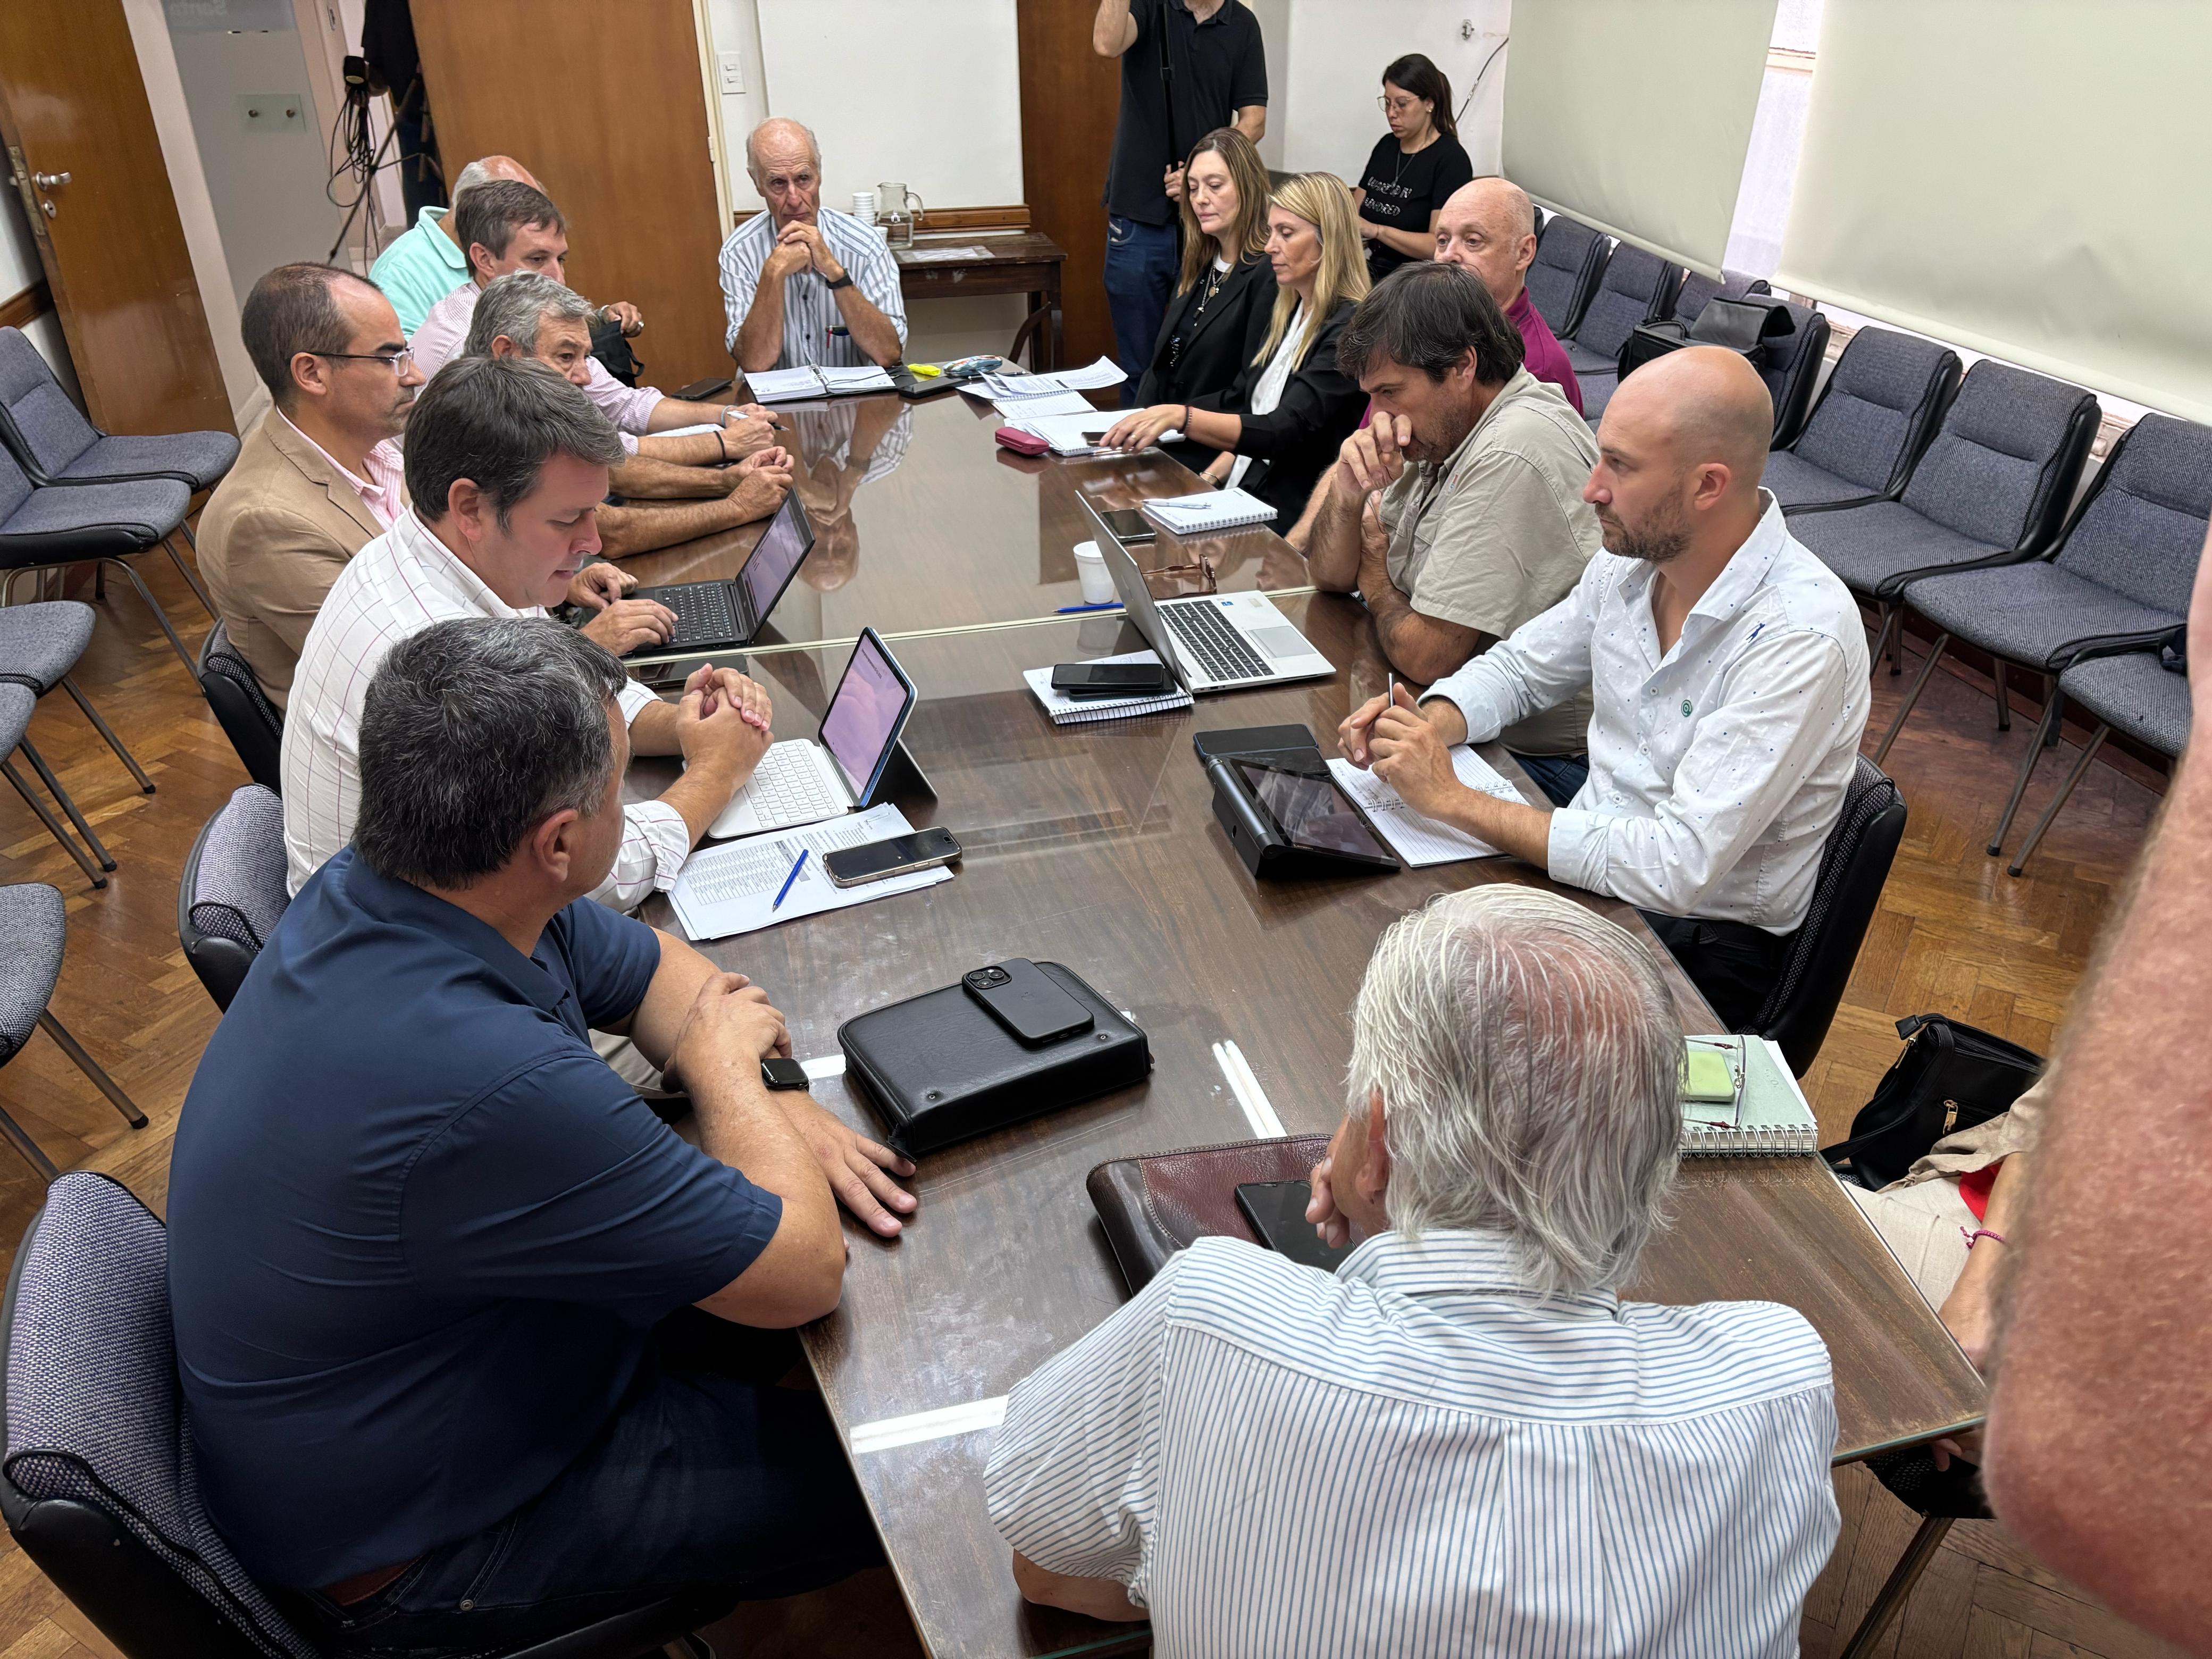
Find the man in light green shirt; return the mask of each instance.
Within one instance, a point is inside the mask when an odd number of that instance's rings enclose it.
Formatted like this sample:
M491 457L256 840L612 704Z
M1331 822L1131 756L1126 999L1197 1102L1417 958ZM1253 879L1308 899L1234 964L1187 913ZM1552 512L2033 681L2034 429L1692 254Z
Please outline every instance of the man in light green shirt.
M458 245L452 227L450 208L423 207L414 226L393 240L376 260L369 275L392 302L405 336L411 337L421 326L431 307L471 276L465 251ZM506 155L491 155L469 164L457 179L452 200L456 207L466 191L495 179L513 179L538 188L538 181L520 162Z

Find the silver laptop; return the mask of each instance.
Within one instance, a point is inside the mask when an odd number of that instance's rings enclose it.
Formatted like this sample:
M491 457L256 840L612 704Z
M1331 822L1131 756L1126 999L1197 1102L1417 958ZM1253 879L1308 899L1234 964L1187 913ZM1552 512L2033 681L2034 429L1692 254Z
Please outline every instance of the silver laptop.
M708 837L719 839L787 828L835 817L870 805L919 697L913 683L872 628L864 629L821 720L819 743L799 738L773 742L749 781L708 828Z
M1156 600L1142 572L1086 496L1078 498L1095 529L1095 538L1129 619L1185 690L1196 695L1333 676L1336 669L1264 595L1253 592Z

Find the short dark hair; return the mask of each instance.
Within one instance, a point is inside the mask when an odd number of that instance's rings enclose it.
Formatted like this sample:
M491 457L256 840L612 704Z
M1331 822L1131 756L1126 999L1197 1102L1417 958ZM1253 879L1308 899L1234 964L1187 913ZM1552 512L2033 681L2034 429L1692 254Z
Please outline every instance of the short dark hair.
M381 293L375 283L341 267L314 262L299 262L276 266L255 283L241 310L240 320L242 340L256 370L279 410L289 412L296 400L297 388L291 372L292 359L299 354L342 354L351 343L351 330L331 292L339 282L357 283Z
M419 394L410 416L404 460L405 478L414 510L428 524L445 517L453 483L465 478L475 483L491 503L498 524L505 530L513 507L532 491L548 458L560 453L594 465L613 466L625 456L615 428L580 390L546 365L531 359L457 356L446 362Z
M1431 118L1439 132L1456 142L1456 129L1449 79L1426 55L1416 52L1407 54L1393 61L1384 70L1381 80L1415 97L1432 101L1434 106Z
M611 653L577 631L546 618L465 618L438 623L398 644L383 659L366 692L358 733L361 799L353 841L358 857L380 876L440 889L462 889L505 866L530 830L553 813L573 809L587 817L601 809L615 759L605 708L626 683L627 671Z
M467 258L472 246L483 245L495 258L503 258L517 230L526 226L565 232L565 219L550 198L533 186L513 180L495 179L467 191L453 210L454 233L473 273L473 262Z
M1517 328L1507 319L1478 276L1456 264L1425 261L1405 264L1379 283L1358 304L1339 337L1338 366L1356 382L1379 357L1421 370L1437 382L1473 350L1477 379L1486 385L1503 385L1523 363L1526 348Z

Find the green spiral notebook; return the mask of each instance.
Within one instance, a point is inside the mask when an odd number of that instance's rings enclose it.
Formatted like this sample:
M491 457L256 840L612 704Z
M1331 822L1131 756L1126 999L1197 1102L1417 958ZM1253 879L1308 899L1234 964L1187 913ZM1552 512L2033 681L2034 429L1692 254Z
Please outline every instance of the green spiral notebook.
M1685 1064L1682 1153L1686 1156L1735 1156L1812 1155L1820 1150L1817 1121L1776 1044L1755 1036L1696 1036L1688 1039Z

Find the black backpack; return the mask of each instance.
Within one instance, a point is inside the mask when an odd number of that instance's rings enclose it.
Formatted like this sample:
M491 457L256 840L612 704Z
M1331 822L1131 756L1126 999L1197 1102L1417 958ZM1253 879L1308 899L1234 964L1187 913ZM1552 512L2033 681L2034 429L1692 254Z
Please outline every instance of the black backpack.
M1673 319L1638 325L1624 343L1617 357L1619 375L1625 379L1636 367L1689 345L1711 344L1738 351L1757 369L1767 367L1769 343L1793 335L1796 327L1784 301L1756 295L1738 299L1717 296L1708 301L1691 325Z
M1872 1190L1900 1178L1943 1137L2007 1112L2044 1070L2044 1057L1984 1030L1934 1013L1901 1020L1896 1029L1908 1044L1854 1121L1850 1139L1822 1150L1822 1157L1845 1178Z

